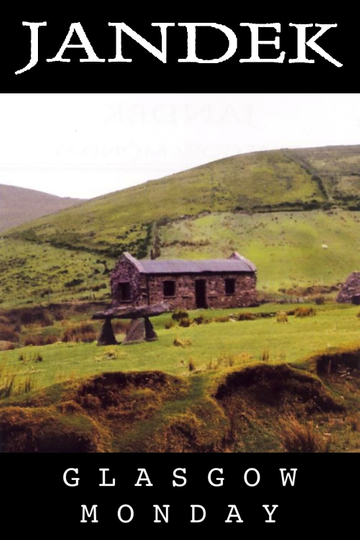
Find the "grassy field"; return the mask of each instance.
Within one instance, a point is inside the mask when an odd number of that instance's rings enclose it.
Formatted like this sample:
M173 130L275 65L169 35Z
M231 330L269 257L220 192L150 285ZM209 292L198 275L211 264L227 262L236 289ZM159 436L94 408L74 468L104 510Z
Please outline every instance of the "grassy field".
M165 314L153 319L154 326L160 340L152 344L146 343L125 347L100 347L94 343L56 343L42 347L31 346L0 353L1 366L6 366L6 373L15 373L20 389L30 374L33 387L39 389L61 381L86 377L106 371L125 371L160 370L172 375L189 375L189 362L193 362L196 371L204 372L229 366L229 360L232 365L241 366L263 360L264 353L269 355L268 362L299 362L313 353L325 349L355 342L359 339L360 319L356 316L359 311L358 307L330 305L316 307L317 316L300 318L289 316L288 323L278 323L276 317L244 321L214 322L198 325L194 324L187 328L176 326L165 330L165 323L171 319L171 315ZM282 306L270 305L242 310L211 310L206 313L199 311L189 312L190 319L205 313L205 317L219 318L246 311L250 313L287 311L295 309L294 305ZM46 335L50 329L55 335L57 327L61 331L72 324L67 320L53 323L50 327L35 328L33 324L24 329L24 335L41 332ZM173 343L175 338L185 341L189 340L192 344L177 348ZM38 352L43 357L42 362L35 362ZM98 332L100 328L99 323L95 327ZM62 335L58 332L59 340ZM21 355L24 359L18 360Z
M187 328L176 325L165 329L172 315L165 314L153 320L160 341L129 346L98 347L95 343L56 343L42 347L28 346L0 353L1 373L0 428L6 442L9 432L14 445L29 444L28 451L35 451L27 437L18 439L18 432L48 433L44 439L37 437L37 446L45 451L59 444L61 451L68 451L64 441L82 440L84 444L78 451L263 451L284 450L277 426L281 419L289 421L291 414L297 414L298 429L312 429L317 451L325 449L325 433L334 432L331 450L354 451L360 447L358 417L359 389L357 385L356 368L359 362L359 308L329 304L317 307L315 316L299 317L288 315L288 322L278 322L276 316L264 316L278 311L279 306L268 305L245 311L259 316L251 320L230 320L246 310L221 311L210 310L202 314L212 322L191 325ZM318 355L328 360L335 351L344 351L345 365L333 363L334 375L326 370L327 380L317 378L318 364L314 359ZM232 377L246 379L243 392L234 391ZM284 312L294 312L295 306L280 306ZM200 316L199 312L190 312L190 319ZM34 327L28 327L24 332L34 332Z
M195 253L196 258L228 257L235 249L255 263L258 270L258 288L277 292L280 288L307 287L314 285L333 285L344 280L349 273L360 267L360 213L337 210L325 212L320 211L302 212L280 212L248 214L212 214L193 219L180 220L159 229L161 241L161 257L166 258L189 258Z
M227 258L235 249L255 263L258 270L258 290L281 295L282 291L295 288L298 296L307 296L298 289L314 286L332 286L345 281L349 273L360 267L360 213L337 209L325 212L317 210L306 212L281 212L246 214L232 213L209 214L194 218L183 218L157 228L157 235L160 240L161 258ZM7 237L0 241L0 268L2 275L0 286L0 298L3 307L67 300L100 300L109 298L109 280L108 271L114 266L116 259L80 250L73 250Z

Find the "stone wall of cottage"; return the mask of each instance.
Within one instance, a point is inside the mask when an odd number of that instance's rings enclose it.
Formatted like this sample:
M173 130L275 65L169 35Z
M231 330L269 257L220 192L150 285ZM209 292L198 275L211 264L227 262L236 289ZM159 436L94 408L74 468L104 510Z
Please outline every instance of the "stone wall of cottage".
M199 279L206 281L206 308L225 308L248 307L257 303L256 290L256 273L224 273L214 274L210 273L198 275L191 274L161 275L145 275L139 272L138 268L128 258L122 257L111 274L110 279L112 302L112 307L123 306L140 306L167 302L172 310L179 308L188 309L197 309L195 282ZM119 283L130 283L130 299L122 302L119 295ZM174 296L164 296L164 281L171 281L175 282ZM233 294L226 294L225 279L235 279L235 289Z
M183 308L186 309L197 309L196 303L195 280L202 279L206 281L206 300L207 308L225 308L246 307L257 304L256 289L256 275L251 273L247 274L225 274L212 274L197 276L189 274L187 275L158 275L148 276L148 281L150 300L150 304L154 304L165 301L170 305L171 309ZM164 281L175 281L175 294L172 298L164 296ZM225 279L235 279L235 292L232 294L226 294L225 285Z
M110 277L110 283L112 302L112 307L123 306L140 306L148 303L148 298L146 280L145 276L139 273L139 272L135 265L129 260L124 257L119 260ZM119 294L119 284L123 282L130 282L130 300L125 302L120 301Z

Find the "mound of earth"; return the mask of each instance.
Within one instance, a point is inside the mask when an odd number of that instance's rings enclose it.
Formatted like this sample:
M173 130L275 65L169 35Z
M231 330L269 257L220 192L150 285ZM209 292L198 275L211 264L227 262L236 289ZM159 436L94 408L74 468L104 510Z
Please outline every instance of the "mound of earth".
M148 419L161 407L162 403L180 396L187 389L187 384L179 378L171 376L159 371L121 373L120 372L105 373L66 388L65 383L63 392L57 391L61 397L57 402L51 402L45 397L36 393L13 406L0 408L0 452L88 452L111 451L111 441L116 434L123 434L141 420Z
M283 365L260 365L249 367L240 371L236 371L228 374L225 379L219 386L215 394L215 398L224 404L231 398L237 395L246 402L252 401L252 407L261 405L275 407L279 410L298 405L308 413L319 411L337 411L342 410L343 406L335 401L320 380L312 375L282 364Z
M51 408L38 408L8 407L0 410L0 452L7 452L94 452L101 451L101 439L99 427L87 416L82 413L65 415Z
M360 373L360 348L354 348L353 350L349 349L343 350L339 349L333 350L316 355L312 360L315 362L317 374L321 376L324 375L341 375L345 373L358 377Z

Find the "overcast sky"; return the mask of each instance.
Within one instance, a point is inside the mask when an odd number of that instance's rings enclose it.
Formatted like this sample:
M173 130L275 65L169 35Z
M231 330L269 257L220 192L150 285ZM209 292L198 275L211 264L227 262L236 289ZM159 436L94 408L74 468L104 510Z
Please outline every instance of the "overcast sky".
M90 198L184 170L211 161L236 154L260 150L331 145L360 144L360 94L79 94L0 94L0 183L30 188L62 196Z

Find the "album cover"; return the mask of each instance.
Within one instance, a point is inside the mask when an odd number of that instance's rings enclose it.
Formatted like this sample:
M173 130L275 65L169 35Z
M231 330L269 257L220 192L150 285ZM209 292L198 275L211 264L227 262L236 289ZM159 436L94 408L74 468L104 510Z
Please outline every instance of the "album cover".
M327 534L334 525L353 527L359 445L360 203L360 96L353 81L355 51L353 25L338 14L307 12L290 16L269 10L256 14L246 11L191 14L103 12L96 18L27 13L9 22L3 87L1 95L0 264L0 448L4 474L5 520L24 531L34 527L43 536L54 523L59 531L90 534L150 531L164 537L175 532L274 532L283 536L293 530Z

